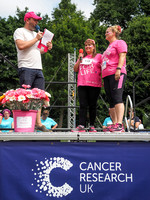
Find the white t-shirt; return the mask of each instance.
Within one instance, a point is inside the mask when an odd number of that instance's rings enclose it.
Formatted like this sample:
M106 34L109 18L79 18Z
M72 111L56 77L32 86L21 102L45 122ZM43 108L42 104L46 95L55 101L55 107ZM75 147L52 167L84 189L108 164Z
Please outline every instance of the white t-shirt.
M42 69L42 65L40 49L37 48L39 41L37 41L34 45L29 48L28 48L24 50L19 50L17 46L16 45L17 50L18 64L18 68L25 67L25 68L38 69ZM24 41L28 41L34 39L36 36L36 32L28 30L29 29L23 28L19 28L14 32L14 36L13 36L15 41L19 39Z

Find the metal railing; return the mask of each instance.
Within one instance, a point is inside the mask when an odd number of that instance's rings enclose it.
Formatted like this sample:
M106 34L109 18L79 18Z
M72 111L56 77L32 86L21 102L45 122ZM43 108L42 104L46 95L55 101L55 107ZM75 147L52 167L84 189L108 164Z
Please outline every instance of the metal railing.
M18 67L14 65L11 61L6 58L6 56L3 56L0 52L0 57L2 58L8 63L15 69L18 70Z
M128 95L126 99L126 103L125 112L125 118L124 116L125 122L125 127L127 127L128 132L130 132L131 122L132 113L133 109L133 105L130 95ZM128 103L130 103L130 107L131 111L130 113L129 124L127 119L128 109Z

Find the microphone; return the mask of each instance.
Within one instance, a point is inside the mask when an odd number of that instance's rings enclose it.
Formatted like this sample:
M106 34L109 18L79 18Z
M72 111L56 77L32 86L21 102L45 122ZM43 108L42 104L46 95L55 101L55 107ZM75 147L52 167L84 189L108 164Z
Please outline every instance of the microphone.
M35 28L38 33L40 30L40 26L38 25L36 25Z
M83 55L83 49L81 49L80 48L79 53L82 53ZM82 57L80 57L80 61L82 61Z

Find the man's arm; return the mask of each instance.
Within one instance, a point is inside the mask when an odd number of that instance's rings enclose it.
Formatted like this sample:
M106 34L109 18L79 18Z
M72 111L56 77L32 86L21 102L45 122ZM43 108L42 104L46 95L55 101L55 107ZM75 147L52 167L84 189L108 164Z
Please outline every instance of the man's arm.
M29 41L24 41L20 39L18 39L15 41L17 46L19 50L23 50L28 48L32 46L39 40L42 38L42 34L44 34L42 32L38 32L35 38Z

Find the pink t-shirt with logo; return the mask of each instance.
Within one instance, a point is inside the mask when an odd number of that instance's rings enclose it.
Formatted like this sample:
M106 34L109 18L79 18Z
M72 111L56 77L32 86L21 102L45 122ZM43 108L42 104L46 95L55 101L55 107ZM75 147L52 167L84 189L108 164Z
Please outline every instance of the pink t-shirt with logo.
M93 59L91 55L89 55L85 56L79 66L78 77L77 87L78 86L88 86L97 87L101 87L101 68L102 60L102 56L101 54L97 54Z
M110 75L115 74L117 66L118 66L119 58L119 54L124 52L127 53L127 45L125 41L121 40L116 40L110 44L109 45L105 52L103 53L102 58L102 78L103 78ZM123 73L127 74L126 70L125 66L126 68L126 59L121 69L121 73Z

